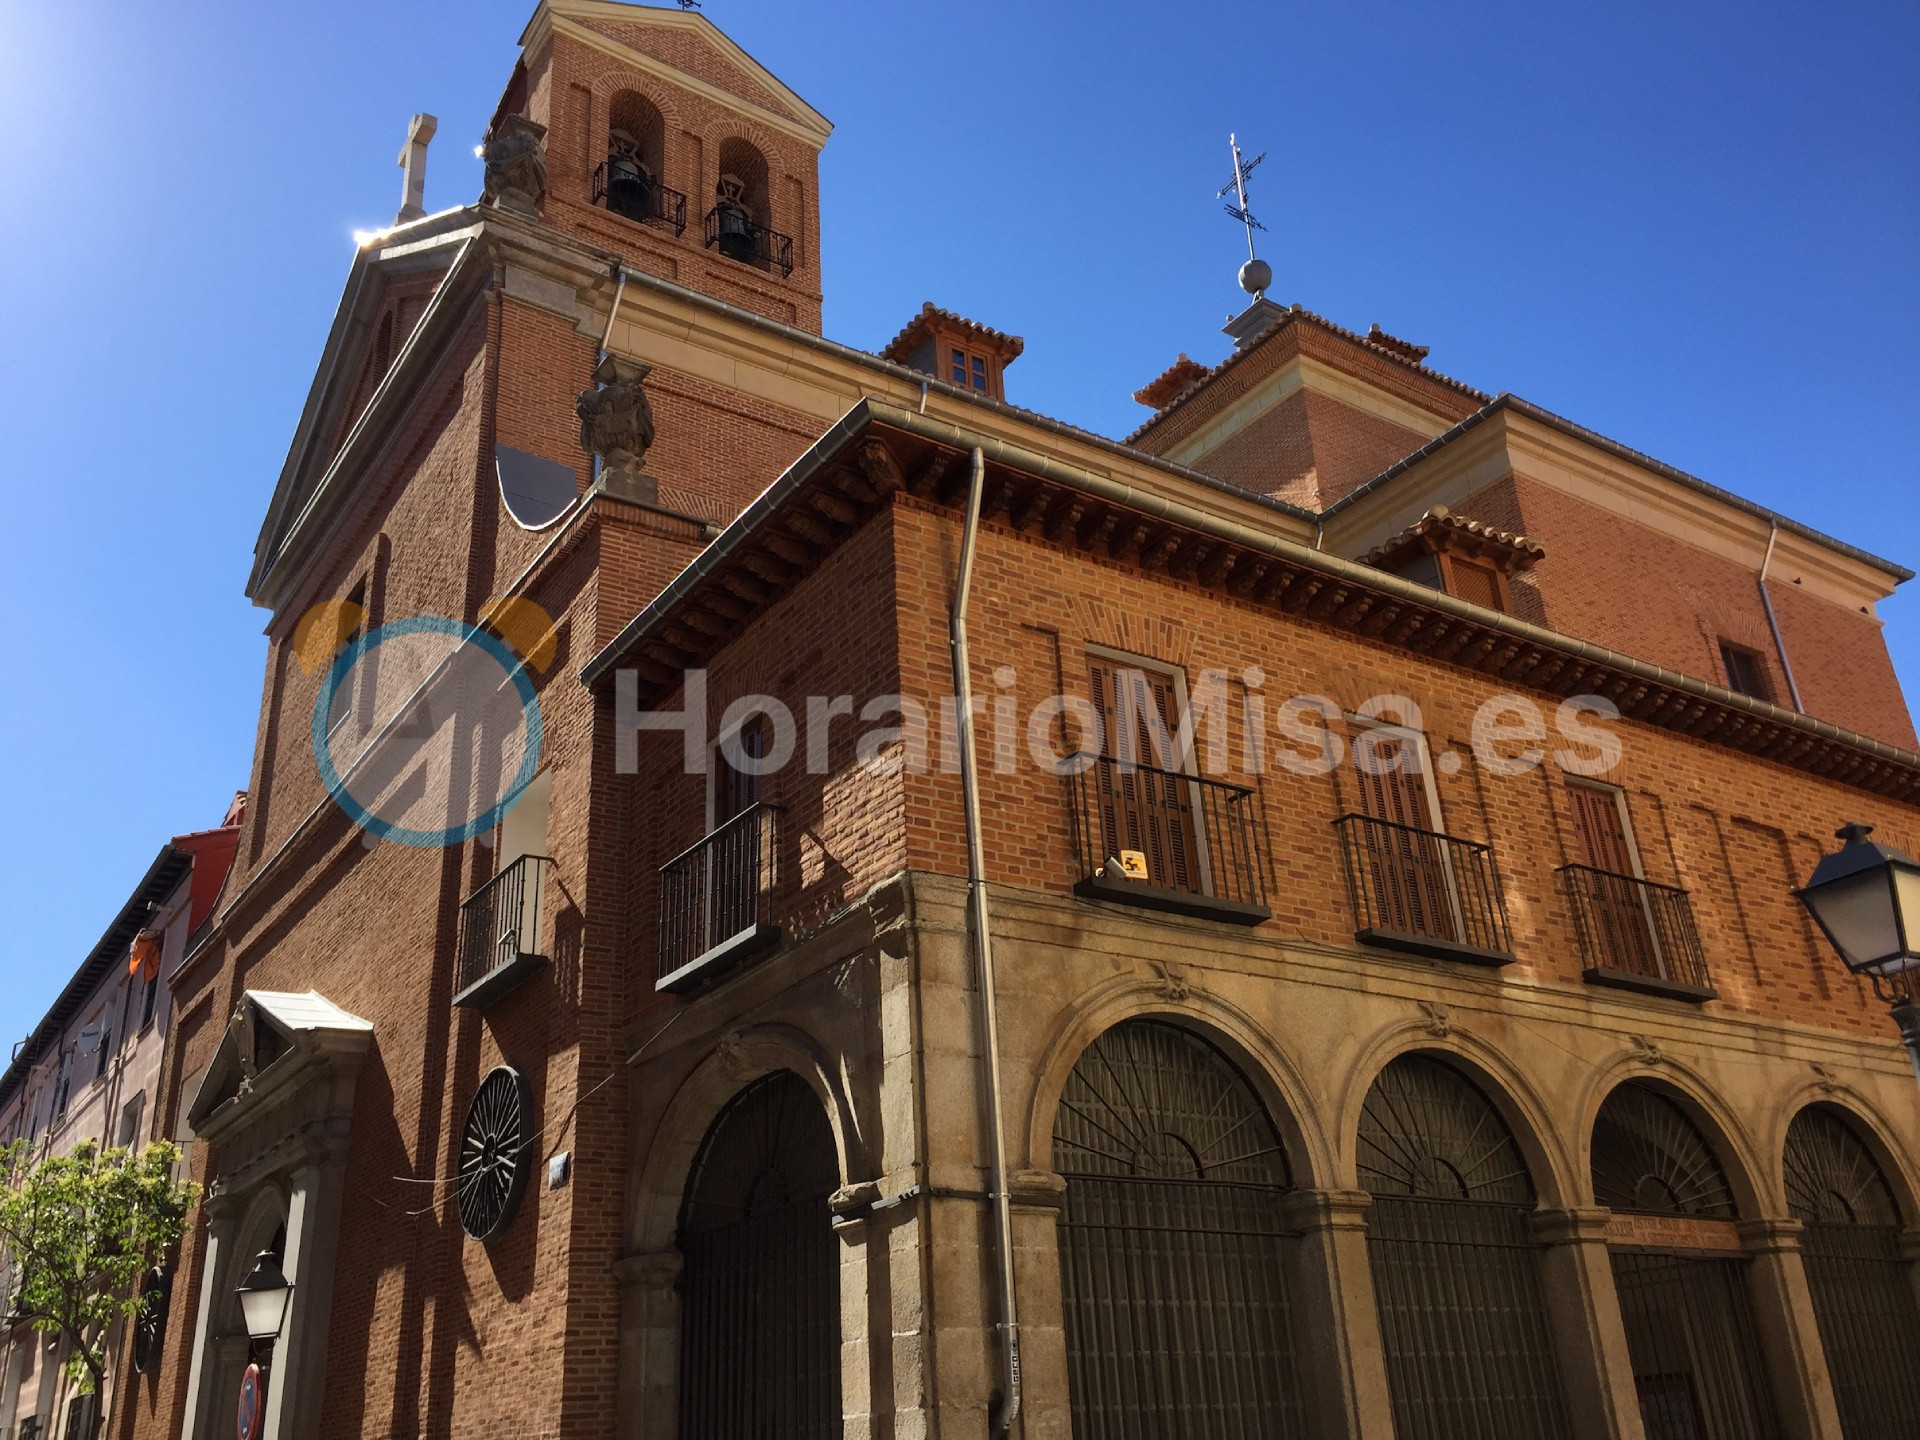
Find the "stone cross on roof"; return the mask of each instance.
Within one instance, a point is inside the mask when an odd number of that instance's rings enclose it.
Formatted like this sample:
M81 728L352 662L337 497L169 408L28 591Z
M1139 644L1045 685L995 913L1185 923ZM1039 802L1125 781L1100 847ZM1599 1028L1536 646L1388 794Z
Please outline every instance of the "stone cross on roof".
M422 218L426 215L423 203L427 152L429 143L437 131L437 118L431 114L417 113L411 117L406 140L397 162L403 170L403 202L396 218L396 223L404 223Z

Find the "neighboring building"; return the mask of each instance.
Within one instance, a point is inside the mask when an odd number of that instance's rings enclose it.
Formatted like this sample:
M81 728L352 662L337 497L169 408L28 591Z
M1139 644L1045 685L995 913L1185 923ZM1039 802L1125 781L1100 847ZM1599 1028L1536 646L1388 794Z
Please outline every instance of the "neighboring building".
M1155 418L1118 444L1008 403L1014 337L929 307L878 357L819 336L818 115L698 14L584 0L544 0L492 125L483 202L406 221L362 245L262 530L248 592L272 617L251 803L221 908L180 968L158 1133L191 1135L204 1198L182 1256L162 1364L124 1387L116 1436L224 1435L248 1364L269 1363L265 1436L985 1436L1009 1417L1000 1277L1017 1298L1021 1436L1886 1437L1920 1430L1920 1097L1884 1009L1828 956L1791 896L1844 819L1920 841L1920 753L1872 611L1910 573L1536 409L1442 377L1416 345L1255 300L1217 368L1183 359L1141 392ZM966 637L981 720L979 889L947 704L961 552L972 556ZM234 1292L264 1250L293 1285L271 1350L250 1338ZM992 1068L971 904L983 896L998 996ZM1193 750L1154 741L1202 717ZM440 616L487 627L465 645Z
M103 1147L140 1148L152 1137L162 1062L171 1025L169 980L188 950L189 939L211 914L233 858L245 806L243 793L235 797L220 827L173 837L160 851L113 921L30 1036L15 1046L11 1062L0 1078L0 1145L25 1138L34 1160L67 1153L84 1140ZM93 1398L72 1395L60 1369L66 1352L22 1326L0 1336L0 1437L90 1435ZM13 1276L4 1253L0 1257L0 1296L11 1296ZM111 1384L104 1405L111 1412Z

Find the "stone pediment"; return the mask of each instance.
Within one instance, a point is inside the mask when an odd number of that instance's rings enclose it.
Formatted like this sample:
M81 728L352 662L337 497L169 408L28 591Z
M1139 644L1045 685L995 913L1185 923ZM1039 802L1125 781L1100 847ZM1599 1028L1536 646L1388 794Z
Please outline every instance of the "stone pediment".
M704 16L692 11L617 3L608 0L543 0L521 37L523 52L531 61L551 34L563 34L599 48L621 52L629 62L735 109L743 109L820 149L832 131L830 122Z
M373 1024L334 1005L316 992L294 993L250 990L244 993L202 1082L189 1104L188 1121L196 1135L214 1141L257 1118L280 1108L295 1093L307 1091L329 1071L350 1079L373 1039Z

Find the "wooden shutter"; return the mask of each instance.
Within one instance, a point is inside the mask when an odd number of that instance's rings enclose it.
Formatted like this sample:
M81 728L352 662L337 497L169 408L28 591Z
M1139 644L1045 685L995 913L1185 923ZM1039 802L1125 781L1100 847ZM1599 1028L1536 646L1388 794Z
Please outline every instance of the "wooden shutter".
M761 776L736 769L728 759L725 747L715 750L716 770L714 804L714 823L717 827L758 803L761 797ZM758 760L766 756L766 720L761 716L739 731L739 747L741 755Z
M1198 894L1204 891L1194 824L1191 782L1163 772L1162 759L1172 760L1166 770L1178 769L1179 755L1161 756L1154 747L1143 715L1129 744L1122 745L1118 727L1122 710L1119 687L1143 675L1153 706L1169 738L1176 735L1180 715L1172 678L1136 669L1130 675L1109 661L1089 660L1089 688L1101 715L1105 749L1092 774L1102 829L1102 860L1129 849L1146 856L1149 884Z
M1584 785L1571 785L1569 789L1583 854L1583 863L1596 869L1627 876L1633 875L1634 869L1616 794L1612 791Z
M1494 569L1485 565L1449 557L1448 574L1450 592L1463 600L1497 610L1505 610L1500 577Z
M1664 975L1645 897L1636 880L1631 848L1616 791L1578 784L1568 786L1584 863L1591 872L1572 872L1576 888L1583 893L1594 932L1591 937L1599 952L1595 958L1601 967L1652 976Z
M1417 739L1394 731L1370 731L1371 763L1355 766L1364 814L1384 824L1361 826L1362 841L1382 928L1406 934L1443 939L1457 939L1461 927L1454 904L1446 841L1433 833L1437 827L1428 802L1424 770L1424 752Z

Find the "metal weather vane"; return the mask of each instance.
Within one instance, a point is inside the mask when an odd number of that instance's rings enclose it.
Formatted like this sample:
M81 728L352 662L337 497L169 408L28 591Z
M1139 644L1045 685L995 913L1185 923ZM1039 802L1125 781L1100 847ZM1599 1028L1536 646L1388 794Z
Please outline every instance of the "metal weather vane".
M1272 279L1271 267L1257 258L1253 231L1267 229L1251 212L1247 192L1248 179L1266 157L1266 151L1249 160L1244 159L1235 134L1230 133L1230 147L1234 169L1232 179L1217 191L1216 199L1224 199L1231 194L1238 203L1228 203L1223 209L1244 227L1249 259L1239 272L1239 281L1243 289L1259 298L1263 296Z

